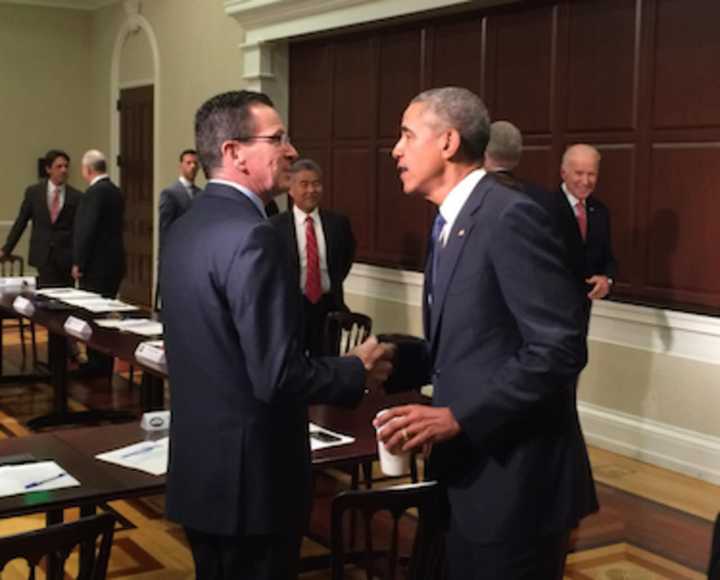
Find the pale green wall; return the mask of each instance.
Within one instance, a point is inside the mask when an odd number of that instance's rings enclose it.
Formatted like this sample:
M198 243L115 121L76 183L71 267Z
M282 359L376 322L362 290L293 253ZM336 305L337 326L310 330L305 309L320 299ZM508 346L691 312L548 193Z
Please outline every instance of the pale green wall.
M0 3L0 115L3 137L0 141L0 165L3 176L3 191L0 197L0 221L14 221L26 186L37 181L36 160L51 148L63 148L72 158L70 183L80 189L85 189L78 169L82 153L90 146L91 118L86 114L93 98L89 51L90 14L82 11ZM25 256L29 229L15 252ZM0 226L0 237L3 243L10 226Z
M129 34L125 40L122 50L119 71L119 78L121 86L131 83L136 84L140 81L153 80L154 74L154 68L152 51L148 36L144 31L140 29L130 34Z

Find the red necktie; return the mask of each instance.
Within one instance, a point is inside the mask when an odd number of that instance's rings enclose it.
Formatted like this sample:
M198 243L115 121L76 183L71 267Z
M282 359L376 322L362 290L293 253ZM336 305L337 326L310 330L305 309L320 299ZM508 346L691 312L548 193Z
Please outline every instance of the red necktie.
M582 239L586 241L587 233L587 216L585 202L581 200L575 206L575 213L579 228Z
M314 304L320 300L322 293L317 240L316 238L313 218L309 216L305 220L306 228L306 256L307 260L305 294L308 300Z
M51 199L50 214L51 222L55 223L60 212L60 189L55 187L53 194L52 201Z

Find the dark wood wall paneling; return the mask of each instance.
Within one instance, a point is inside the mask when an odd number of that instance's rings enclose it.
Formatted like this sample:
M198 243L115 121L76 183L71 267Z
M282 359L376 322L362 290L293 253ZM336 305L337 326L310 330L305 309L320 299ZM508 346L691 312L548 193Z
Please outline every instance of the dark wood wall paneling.
M508 119L524 132L526 147L518 174L548 188L558 187L560 158L567 144L586 141L597 146L603 157L597 195L610 207L614 248L621 266L615 296L622 299L720 314L720 268L718 264L720 194L720 75L718 71L720 4L717 0L563 0L481 11L359 32L340 32L330 38L292 42L290 56L290 126L300 154L314 158L325 168L326 204L350 216L359 244L360 261L418 269L423 265L427 234L435 208L424 202L402 194L390 152L396 140L401 116L409 100L424 88L454 84L467 87L484 97L494 119Z

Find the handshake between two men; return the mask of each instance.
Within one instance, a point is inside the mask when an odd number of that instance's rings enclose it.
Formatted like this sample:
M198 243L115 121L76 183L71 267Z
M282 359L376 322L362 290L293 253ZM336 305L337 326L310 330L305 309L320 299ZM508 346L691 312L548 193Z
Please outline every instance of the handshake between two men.
M438 443L452 438L460 434L461 428L449 407L432 407L428 405L410 404L386 409L374 419L373 424L377 431L378 438L391 453L400 453L415 450L428 454L433 443ZM381 387L393 373L394 367L412 364L406 357L398 356L398 346L390 342L379 342L376 337L372 336L347 354L351 356L357 356L362 360L367 372L367 389L372 393ZM409 389L420 385L408 384Z

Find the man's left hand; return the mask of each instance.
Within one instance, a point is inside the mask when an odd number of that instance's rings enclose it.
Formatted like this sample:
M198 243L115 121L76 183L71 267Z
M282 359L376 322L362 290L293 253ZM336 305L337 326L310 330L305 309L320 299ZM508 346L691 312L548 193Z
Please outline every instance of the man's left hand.
M610 285L609 278L604 275L595 275L586 279L586 283L593 284L593 287L587 296L590 300L602 299L606 297L610 290Z
M71 275L73 279L78 280L82 277L82 273L78 265L73 265L71 271Z
M391 452L400 449L404 451L429 447L433 443L441 442L457 436L462 429L448 407L433 407L422 405L405 405L388 409L372 422L378 431L378 437Z

